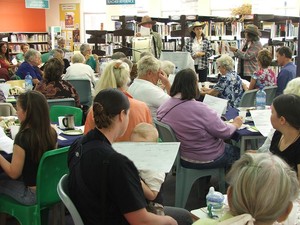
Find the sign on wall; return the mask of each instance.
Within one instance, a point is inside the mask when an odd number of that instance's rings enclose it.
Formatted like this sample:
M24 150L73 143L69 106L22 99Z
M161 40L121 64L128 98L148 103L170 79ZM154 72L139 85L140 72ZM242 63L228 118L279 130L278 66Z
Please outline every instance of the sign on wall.
M25 7L28 8L36 8L45 9L49 9L49 0L26 0L25 3Z
M69 4L60 4L60 23L62 30L61 34L64 38L66 41L65 49L66 47L68 50L72 50L77 51L80 45L80 4L71 3Z
M106 0L106 4L109 5L124 5L131 4L135 4L135 0Z

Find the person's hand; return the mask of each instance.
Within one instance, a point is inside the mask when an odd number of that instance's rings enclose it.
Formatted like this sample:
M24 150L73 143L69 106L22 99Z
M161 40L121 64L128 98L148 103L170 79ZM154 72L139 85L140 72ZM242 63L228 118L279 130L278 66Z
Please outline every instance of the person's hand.
M169 220L167 221L169 225L178 225L177 221L173 218L169 216L164 216Z
M205 56L205 52L197 52L196 55L196 57L200 57Z
M86 62L90 57L90 54L86 54L85 57Z
M229 50L233 52L236 52L238 50L236 49L238 48L229 46Z
M93 54L93 56L97 63L99 57L98 56L97 54Z
M138 32L134 35L137 37L141 37L141 33L139 32Z
M169 93L171 86L170 81L169 81L167 76L165 72L164 71L160 71L159 76L160 82L161 80L162 85L164 85L164 86L168 93Z
M232 124L238 128L240 128L242 126L243 122L242 117L240 116L238 116L234 118Z
M257 151L255 150L248 150L244 153L257 153Z

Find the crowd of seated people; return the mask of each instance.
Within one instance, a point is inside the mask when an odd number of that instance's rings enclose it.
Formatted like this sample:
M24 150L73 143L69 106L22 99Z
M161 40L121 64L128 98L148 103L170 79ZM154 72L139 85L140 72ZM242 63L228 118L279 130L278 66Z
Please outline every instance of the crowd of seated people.
M176 74L172 85L167 77L168 73L174 74L175 64L160 61L150 54L141 57L137 64L137 76L130 86L130 60L120 54L120 59L114 59L106 64L100 78L96 84L95 73L99 67L98 60L91 53L91 47L87 44L82 44L81 53L75 54L72 58L72 65L66 69L63 60L63 50L53 50L53 57L46 62L42 70L38 67L41 63L41 56L39 52L33 49L25 50L23 63L18 66L17 75L24 79L28 71L32 77L36 88L31 93L41 92L46 99L74 97L77 108L81 106L77 90L66 80L71 79L82 79L83 77L75 72L87 71L86 78L91 80L91 85L95 84L94 105L90 108L86 120L84 134L87 142L97 139L105 140L103 144L103 151L115 152L108 145L116 141L130 141L133 130L139 123L153 123L152 118L156 118L160 121L171 126L181 144L180 151L180 162L185 168L202 169L224 167L229 169L240 157L238 148L225 142L242 124L241 116L234 118L232 123L226 123L211 109L204 103L198 100L201 94L208 94L228 100L231 107L237 107L244 91L242 81L234 70L233 59L226 54L217 59L217 66L221 75L217 83L210 89L205 88L199 89L195 71L188 69L183 69ZM297 151L300 139L300 127L297 115L299 114L300 97L286 93L273 100L271 122L275 130L269 149L272 153L283 158L297 173L300 168L300 163ZM121 158L116 160L127 165L122 165L112 173L128 169L129 179L122 178L122 183L127 189L125 193L133 201L129 204L122 206L122 212L114 213L120 222L125 220L131 224L138 224L141 217L145 217L147 221L159 221L163 224L177 224L171 217L156 217L150 216L144 210L145 191L134 166L128 164L127 159ZM270 56L268 50L261 50L258 54L258 65L260 69L252 78L248 89L257 88L261 84L274 86L277 79L263 77L267 70L271 74L268 68ZM86 210L83 206L88 203L96 204L96 208L102 207L92 201L81 202L74 193L83 191L78 188L71 189L71 198L75 199L75 204L83 214L83 219L92 223ZM277 52L278 61L288 70L292 66L290 61L285 65L285 58L289 59L289 51L284 48ZM260 217L250 211L236 212L232 206L227 222L241 214L247 213L259 221ZM235 190L231 179L230 183L229 194L230 201L237 201L234 196ZM112 104L106 101L108 96L112 97L111 101L118 99L119 105ZM248 161L254 162L262 159L251 156ZM25 109L17 103L21 115ZM90 186L94 185L92 179L86 178ZM282 79L290 79L290 76L281 75ZM76 182L77 178L71 177L70 182ZM114 199L120 195L114 196L110 195L108 199ZM87 168L83 171L86 174L91 171ZM112 189L116 187L114 183L110 183ZM290 201L294 200L294 195L290 195ZM270 156L274 161L278 161L276 157ZM139 196L137 197L132 196L132 191ZM115 203L110 202L112 207L116 207ZM191 224L188 218L185 224ZM100 215L93 215L97 220ZM87 157L94 157L94 153ZM67 73L63 76L65 68ZM231 177L236 175L231 172ZM84 163L90 163L89 159ZM29 196L32 200L34 195ZM2 161L0 156L0 167ZM284 167L283 163L278 163ZM130 183L131 178L134 182Z

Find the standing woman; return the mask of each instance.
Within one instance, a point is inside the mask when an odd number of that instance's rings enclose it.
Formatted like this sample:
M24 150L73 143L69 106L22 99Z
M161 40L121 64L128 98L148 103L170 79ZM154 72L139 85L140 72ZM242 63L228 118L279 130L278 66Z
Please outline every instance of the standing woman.
M261 36L261 32L259 30L257 26L250 24L251 25L247 25L244 31L245 33L245 37L246 41L242 49L243 50L240 50L235 47L229 47L230 51L234 52L234 56L238 58L239 62L238 63L238 73L241 77L243 79L247 79L250 83L251 77L255 71L259 70L258 65L257 57L259 51L262 50L262 44L261 44L259 36Z
M190 37L189 41L188 41L186 46L186 50L191 53L191 55L194 60L195 70L199 77L198 81L200 82L204 82L207 80L208 68L208 59L212 54L212 47L210 42L205 36L203 32L204 26L205 28L206 23L202 22L203 23L196 21L190 28L189 26Z
M26 205L32 205L36 203L36 180L39 163L44 152L56 148L57 144L57 134L54 128L50 127L49 108L45 97L37 91L29 91L19 95L17 102L17 115L21 124L20 129L15 138L14 142L12 159L10 163L0 154L0 166L8 177L1 176L0 181L0 194L8 195L20 203ZM43 119L41 119L41 115L43 115Z

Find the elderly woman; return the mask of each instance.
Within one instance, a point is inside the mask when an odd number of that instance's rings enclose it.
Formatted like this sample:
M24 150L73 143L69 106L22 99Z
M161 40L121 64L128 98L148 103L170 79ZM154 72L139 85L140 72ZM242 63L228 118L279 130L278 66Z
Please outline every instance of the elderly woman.
M231 51L235 54L233 55L239 59L238 66L238 73L242 78L247 80L250 81L251 77L252 76L254 72L258 70L258 63L257 58L258 52L262 49L262 45L259 37L261 33L258 28L258 27L252 24L248 24L250 25L247 25L244 31L245 33L245 37L246 41L242 49L243 50L240 50L235 47L229 47L230 51Z
M222 218L214 220L212 219L201 219L194 223L194 225L233 225L260 225L258 224L270 225L274 224L276 221L280 223L286 220L293 207L293 202L297 197L299 193L299 184L297 180L296 174L282 159L277 156L265 153L259 154L245 154L237 161L233 165L230 171L227 175L227 183L230 185L227 191L229 210Z
M72 58L72 64L69 68L68 66L66 73L63 77L64 80L74 80L72 79L81 80L89 80L91 84L91 88L93 91L93 87L95 84L95 80L96 80L93 69L88 65L84 64L85 60L84 56L80 53L76 53Z
M222 98L227 99L230 106L233 107L237 107L240 101L243 94L243 88L242 81L239 75L238 76L234 70L234 61L230 56L226 55L223 55L219 58L218 58L216 62L221 76L218 82L212 89L206 88L202 88L203 95L204 94L208 94L214 96L216 96Z
M41 71L38 67L41 63L41 53L34 49L29 49L25 54L25 61L21 64L16 73L21 79L25 79L25 77L27 74L28 73L31 75L32 79L34 85L38 84L42 79L43 76Z
M52 58L46 63L44 71L45 72L45 76L43 80L36 86L35 90L40 92L45 95L46 99L68 98L73 98L75 99L75 103L77 107L81 107L78 93L77 92L73 86L67 81L61 79L64 67L62 60L60 60L56 58Z
M239 158L239 150L223 141L224 139L228 139L242 124L241 116L236 117L233 121L233 123L226 123L220 119L216 112L203 103L195 100L199 94L197 79L195 72L190 69L184 69L177 73L171 88L170 94L172 98L168 100L159 107L157 111L157 118L158 120L171 126L175 133L177 138L181 143L180 149L181 165L188 168L200 169L224 167L231 164Z
M81 54L85 57L85 64L89 65L94 71L94 72L99 73L99 63L98 56L94 54L93 56L92 51L92 50L89 44L84 43L80 46L80 50Z

